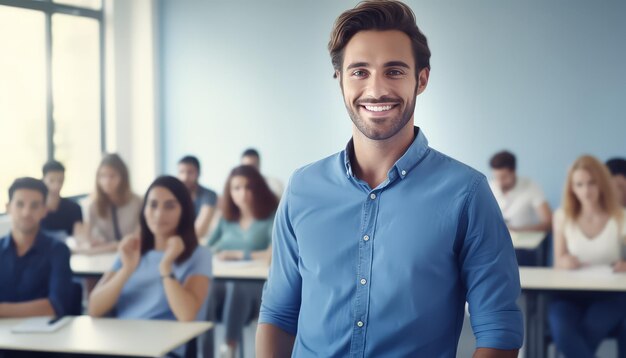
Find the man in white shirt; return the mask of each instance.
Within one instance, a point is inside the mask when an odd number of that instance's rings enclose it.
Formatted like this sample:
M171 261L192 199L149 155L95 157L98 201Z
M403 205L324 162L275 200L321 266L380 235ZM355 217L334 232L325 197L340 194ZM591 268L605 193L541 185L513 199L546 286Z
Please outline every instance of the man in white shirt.
M516 159L514 155L506 150L495 154L491 159L490 164L493 178L490 182L490 186L497 201L509 230L514 231L551 231L552 215L550 207L546 200L542 191L537 185L528 178L518 177L516 174Z

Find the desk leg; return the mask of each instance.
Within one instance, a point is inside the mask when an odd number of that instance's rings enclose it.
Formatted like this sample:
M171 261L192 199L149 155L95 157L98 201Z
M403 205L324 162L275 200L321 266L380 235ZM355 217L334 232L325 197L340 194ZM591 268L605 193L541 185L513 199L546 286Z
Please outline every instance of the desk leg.
M525 354L526 358L533 358L535 351L535 345L534 324L536 301L536 294L531 291L527 291L524 293L525 307L525 318L524 316L525 324Z
M526 291L524 294L526 306L525 313L525 326L526 358L542 358L546 356L545 337L544 338L545 331L544 326L545 322L544 315L545 305L543 296L537 292L533 291Z
M536 357L541 358L547 357L548 353L548 347L546 344L546 333L545 331L547 319L546 315L547 309L547 295L544 293L537 293L537 306L536 321L537 329L536 327L537 347L537 353Z

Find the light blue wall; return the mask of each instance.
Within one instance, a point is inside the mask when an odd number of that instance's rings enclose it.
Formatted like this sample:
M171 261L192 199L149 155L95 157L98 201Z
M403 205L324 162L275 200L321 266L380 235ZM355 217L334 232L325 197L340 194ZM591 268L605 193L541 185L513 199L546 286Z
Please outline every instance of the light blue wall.
M407 1L416 13L419 25L429 40L432 53L432 70L429 88L417 101L416 123L423 128L432 146L488 174L488 158L497 150L508 148L517 153L520 174L532 177L542 185L552 205L558 205L567 166L580 154L591 153L603 160L614 155L626 155L626 2L617 0L446 1ZM240 152L247 146L259 147L264 157L264 172L286 180L295 168L342 149L350 135L350 121L345 111L338 86L334 80L326 46L333 21L341 11L354 5L356 1L222 1L160 0L160 27L163 146L165 154L162 167L173 174L177 159L187 153L196 153L204 164L203 182L220 190L230 168L238 162Z

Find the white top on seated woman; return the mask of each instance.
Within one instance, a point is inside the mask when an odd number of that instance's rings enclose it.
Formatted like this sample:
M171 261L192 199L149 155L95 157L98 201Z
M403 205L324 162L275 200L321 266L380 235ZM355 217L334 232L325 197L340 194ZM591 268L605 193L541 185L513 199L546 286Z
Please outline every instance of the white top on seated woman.
M555 213L553 225L554 249L554 258L555 268L566 269L576 269L587 266L598 265L611 265L616 272L626 271L626 264L622 251L626 237L626 214L617 199L608 169L594 157L585 155L577 159L569 170L564 190L562 205Z
M139 235L131 235L124 238L120 244L118 251L118 258L111 271L106 273L100 280L90 296L88 307L89 314L93 316L103 316L112 312L119 318L152 319L168 319L182 321L191 321L201 317L209 288L212 264L210 250L200 247L195 233L193 204L189 193L183 183L171 176L163 176L156 179L150 186L144 198L140 221L141 231Z

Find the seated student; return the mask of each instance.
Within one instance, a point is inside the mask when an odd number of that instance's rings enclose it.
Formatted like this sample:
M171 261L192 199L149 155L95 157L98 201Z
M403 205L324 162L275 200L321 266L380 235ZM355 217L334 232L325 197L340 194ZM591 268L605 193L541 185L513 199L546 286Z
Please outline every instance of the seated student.
M83 240L79 240L79 251L98 252L111 252L116 250L118 243L123 237L137 232L139 228L139 216L141 208L141 198L131 192L128 169L122 159L116 154L107 154L102 159L97 169L95 190L91 195L88 201Z
M203 238L208 234L210 225L214 215L217 203L217 194L213 191L200 185L198 181L200 174L200 162L195 156L184 156L178 163L178 179L182 181L190 192L194 204L195 214L195 227L198 238Z
M258 151L254 148L250 148L245 150L242 154L241 159L241 165L249 165L255 167L259 171L261 171L260 162L260 155ZM279 179L267 176L264 176L264 178L269 187L276 197L280 200L283 194L284 190L284 185Z
M514 155L507 151L502 151L495 154L490 161L490 166L492 170L493 179L489 183L496 199L508 228L512 231L549 231L551 228L552 215L550 207L538 185L537 185L529 179L517 176L516 171L516 159Z
M82 223L82 212L80 206L73 201L59 196L64 183L65 175L65 169L63 165L57 161L49 161L43 167L43 181L47 187L48 193L46 202L47 208L47 214L42 220L40 224L42 229L51 232L62 232L65 237L70 236L79 231Z
M617 191L618 200L623 207L626 207L626 159L620 158L614 158L607 161L606 164L610 171L612 175L612 179L615 187Z
M12 226L11 233L0 239L0 318L35 316L62 316L67 314L71 308L72 272L70 266L70 251L64 243L45 234L40 229L40 221L46 214L45 202L48 190L42 181L32 178L19 178L13 182L9 190L9 203L6 209L11 218Z
M212 234L208 244L220 260L248 260L252 259L269 260L271 253L271 239L274 215L279 202L267 185L260 173L253 167L244 165L234 168L227 179L224 190L222 206L223 215L216 229ZM233 357L242 334L242 330L247 320L259 310L263 283L251 282L228 282L218 281L213 284L209 297L208 321L222 320L226 327L226 344L219 348L223 356ZM206 336L205 354L212 354L211 334Z
M208 294L212 265L210 250L199 246L193 225L194 221L193 206L189 193L181 181L171 176L161 176L150 185L144 198L141 216L141 233L125 237L119 245L119 255L111 271L104 274L90 296L88 308L89 314L97 317L111 314L122 319L159 319L185 321L193 321L198 317Z
M592 265L612 265L614 272L626 272L626 263L620 251L626 235L625 212L618 203L614 194L607 168L592 156L582 156L575 161L568 173L561 207L555 212L554 225L554 258L555 268L573 270ZM554 295L548 309L550 325L554 341L559 350L567 357L594 357L599 344L626 319L626 293L570 292ZM620 347L626 343L621 340Z

